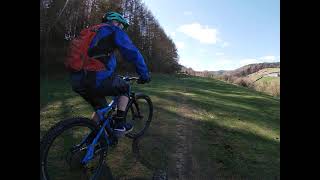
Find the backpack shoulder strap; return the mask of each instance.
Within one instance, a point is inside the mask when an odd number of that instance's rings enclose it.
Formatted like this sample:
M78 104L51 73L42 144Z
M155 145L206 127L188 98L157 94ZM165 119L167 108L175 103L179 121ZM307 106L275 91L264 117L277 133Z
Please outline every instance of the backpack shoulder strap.
M92 55L94 54L96 55L92 56L94 58L109 57L116 48L116 46L114 42L115 35L115 31L112 31L110 35L102 41L97 41L93 48L88 51L88 54ZM92 30L96 32L98 32L101 27L108 26L112 26L109 24L103 23L92 27ZM106 47L107 46L102 46L105 48L101 49L99 46L100 43L105 44L110 44Z

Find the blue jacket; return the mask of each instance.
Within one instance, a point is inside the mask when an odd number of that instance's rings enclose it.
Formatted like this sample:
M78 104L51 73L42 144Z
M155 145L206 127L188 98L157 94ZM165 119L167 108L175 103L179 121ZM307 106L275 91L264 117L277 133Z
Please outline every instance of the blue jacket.
M144 61L143 57L139 51L134 45L126 33L120 28L116 26L112 25L108 26L105 26L101 27L93 39L88 49L92 48L96 44L102 39L107 37L111 35L112 32L114 32L114 42L117 48L126 61L134 63L136 67L136 71L142 79L148 79L149 77L148 69ZM109 60L105 59L106 65L105 63L106 69L107 70L102 71L98 71L96 74L96 87L99 87L102 81L107 78L111 76L115 70L116 66L116 59L114 53L112 53Z

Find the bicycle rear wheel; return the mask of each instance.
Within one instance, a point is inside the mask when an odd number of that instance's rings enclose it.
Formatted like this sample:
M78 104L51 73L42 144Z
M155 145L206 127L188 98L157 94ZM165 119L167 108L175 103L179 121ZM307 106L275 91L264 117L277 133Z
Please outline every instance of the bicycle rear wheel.
M81 161L86 154L88 146L92 141L98 129L97 125L93 121L86 118L72 118L60 122L50 129L41 141L40 148L40 179L47 180L78 180L97 179L101 172L102 166L104 163L107 150L107 144L101 139L97 144L93 159L85 165L82 165Z
M126 136L133 139L136 138L141 137L147 130L152 120L153 111L153 107L152 102L149 96L139 93L137 93L133 99L129 101L127 108L125 112L126 122L130 123L132 124L134 128L133 129L130 133L126 134Z

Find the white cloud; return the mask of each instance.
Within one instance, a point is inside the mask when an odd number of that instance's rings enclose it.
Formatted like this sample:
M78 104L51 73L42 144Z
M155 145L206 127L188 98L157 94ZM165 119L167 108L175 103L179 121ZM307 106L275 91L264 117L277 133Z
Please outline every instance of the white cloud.
M261 62L257 59L253 59L255 58L250 59L248 58L249 59L244 59L240 60L239 64L242 66L250 64L259 63Z
M209 28L208 26L202 26L201 24L197 23L193 23L191 24L186 24L179 27L178 27L177 31L181 32L188 36L197 40L201 42L199 43L210 44L216 44L219 38L218 37L218 30L213 28Z
M170 35L172 38L176 36L176 33L174 32L170 32Z
M221 56L225 54L221 52L217 52L218 53L214 53L216 54L214 55Z
M227 65L229 65L233 63L231 60L227 59L217 59L219 60L215 60L217 66L217 64L221 65L220 64L224 66Z
M231 64L233 62L230 60L226 59L225 59L218 60L219 63L224 64Z
M208 51L207 50L203 48L200 48L199 51L200 53L204 53Z
M178 49L180 49L180 50L185 48L185 43L183 42L179 41L175 43Z
M279 62L280 60L280 56L276 56L268 55L269 56L264 56L257 59L253 58L249 58L240 60L239 63L242 66L250 64L258 63L271 62Z
M209 58L211 57L203 58L186 56L180 58L179 63L187 67L191 67L193 69L197 71L202 71L207 70L211 71L220 70L231 70L236 68L237 64L235 64L231 59L223 58L219 59Z
M231 44L228 42L223 42L221 46L224 48L225 47L227 47Z
M186 15L192 15L192 12L190 11L184 11L183 14Z
M280 61L280 56L274 56L270 55L268 56L264 56L260 58L261 61L268 62L276 62Z
M199 69L199 65L201 65L201 63L197 62L198 59L197 58L187 57L180 57L179 62L180 64L186 66L186 67L190 67L195 70L198 70Z
M235 69L235 65L236 65L233 60L229 59L225 59L224 58L220 59L216 59L214 60L205 67L205 69L210 70L215 70L213 71L222 70L231 70Z

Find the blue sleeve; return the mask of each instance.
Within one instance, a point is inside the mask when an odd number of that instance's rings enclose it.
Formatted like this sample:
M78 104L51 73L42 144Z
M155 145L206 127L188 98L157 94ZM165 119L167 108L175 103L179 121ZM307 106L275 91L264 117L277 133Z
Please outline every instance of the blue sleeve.
M92 40L89 46L89 48L93 48L100 40L108 36L112 33L112 30L111 29L102 27L102 29L101 27L95 36Z
M115 27L115 42L121 54L124 58L126 60L129 62L133 62L135 64L137 73L145 79L149 78L149 74L148 69L145 63L144 59L142 55L139 51L134 45L128 36L124 31L119 28Z

